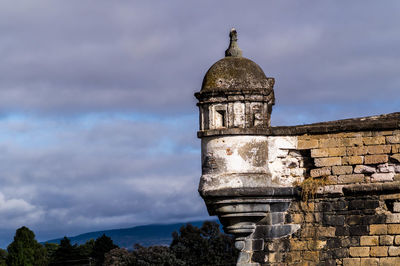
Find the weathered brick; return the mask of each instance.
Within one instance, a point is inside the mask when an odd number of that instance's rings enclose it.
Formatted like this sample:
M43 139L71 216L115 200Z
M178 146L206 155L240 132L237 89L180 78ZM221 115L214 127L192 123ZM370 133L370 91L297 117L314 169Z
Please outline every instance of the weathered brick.
M342 160L342 164L345 165L350 165L363 164L364 159L363 156L346 156L348 157L343 157Z
M395 213L393 214L388 214L386 218L386 222L389 223L400 223L400 213Z
M371 225L370 226L370 235L383 235L387 234L387 225L385 224L373 224Z
M395 135L391 136L386 136L386 142L390 144L400 143L400 135Z
M318 251L307 251L303 253L303 256L304 260L311 261L318 261L319 255Z
M329 185L324 187L324 193L333 194L342 194L343 192L343 187L346 185ZM331 181L333 184L337 184L337 177L335 182L335 180ZM331 180L330 177L329 180Z
M299 139L297 144L297 148L300 149L308 149L317 148L319 143L317 139L310 139L306 140L304 139Z
M367 146L366 149L367 154L385 154L390 153L391 149L391 146L389 145L374 145L372 146Z
M393 212L400 212L400 202L394 202L393 205Z
M367 154L367 147L363 146L359 146L361 147L347 147L347 148L346 152L348 156L361 155Z
M311 250L320 250L324 248L326 246L327 242L328 241L316 240L312 240L314 241L309 241L308 244L308 249Z
M379 259L377 258L361 258L361 265L364 266L375 266L379 265Z
M346 148L344 147L339 147L337 148L328 148L328 152L330 157L337 156L345 156L346 154Z
M383 235L379 236L379 243L380 245L389 246L393 244L394 237L389 235Z
M349 235L352 236L358 236L367 235L368 233L368 226L366 225L354 225L349 227Z
M332 253L332 257L336 259L342 258L346 258L349 257L349 249L345 248L336 248L331 251Z
M343 261L343 266L359 266L361 265L360 262L361 261L360 258L344 258Z
M318 227L317 233L319 236L326 237L334 237L335 235L336 228L334 227Z
M301 252L297 251L291 251L293 252L289 252L287 258L288 258L288 262L300 262L302 259Z
M291 217L291 222L296 223L294 224L299 224L303 223L304 219L304 215L295 213L296 214L292 214Z
M392 173L375 173L371 175L371 182L378 182L393 181L394 175L396 174Z
M373 164L384 163L388 162L388 155L366 155L364 159L365 159L365 164Z
M399 234L400 234L400 224L388 224L388 234L394 234L392 235Z
M387 130L383 131L376 131L372 132L373 134L373 136L384 136L393 135L394 133L394 131L390 130Z
M339 147L343 146L343 138L329 138L325 139L320 139L319 147L322 148L326 148Z
M399 153L400 151L400 144L395 144L397 145L392 145L392 153Z
M377 246L379 243L379 237L377 236L361 236L360 239L360 245L363 246Z
M395 245L400 245L400 235L396 235L398 236L395 236L395 240L394 241Z
M395 266L400 265L400 257L388 257L386 258L380 258L379 265L382 266Z
M324 167L322 168L318 168L310 170L310 176L312 177L316 177L327 176L331 174L331 167Z
M376 172L376 168L371 166L363 165L356 165L354 169L354 173L363 173L367 174L374 173Z
M400 256L400 247L391 246L388 250L389 256Z
M327 157L329 156L328 149L326 148L322 148L324 149L312 149L311 152L311 157L316 158L323 157Z
M344 147L339 147L337 148L328 148L312 149L311 152L311 156L314 157L327 157L342 156L346 155L346 148Z
M307 241L303 241L291 240L290 243L290 250L307 250Z
M363 145L362 138L360 137L357 137L353 138L344 138L343 141L344 146L361 146Z
M344 166L332 166L332 172L334 175L338 175L351 174L353 170L353 167L348 165Z
M314 160L315 164L317 167L332 166L337 165L341 165L341 157L329 157L327 158L315 158Z
M353 257L368 257L370 252L370 247L351 247L349 248L350 256Z
M364 145L374 145L385 144L386 142L385 136L376 136L372 137L363 137L363 141Z
M391 156L390 157L391 160L397 163L400 163L400 154L398 153L396 154L394 154Z
M390 165L387 163L383 164L379 164L377 167L378 172L383 173L387 173L394 172L395 170L394 166L392 165Z
M364 182L364 174L353 174L351 175L342 175L338 176L338 183L341 184L357 183L361 183Z
M370 251L370 255L373 257L384 257L388 255L388 247L386 246L374 246L372 247L371 247Z

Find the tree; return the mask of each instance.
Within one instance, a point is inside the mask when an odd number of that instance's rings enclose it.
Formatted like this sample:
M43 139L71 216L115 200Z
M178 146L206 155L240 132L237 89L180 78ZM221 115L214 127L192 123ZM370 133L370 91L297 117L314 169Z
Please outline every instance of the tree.
M95 240L94 239L90 239L83 244L78 246L78 249L79 253L82 257L89 258L92 256L93 249L95 244Z
M36 266L47 265L46 255L46 251L44 247L36 241L34 233L27 227L24 226L16 230L16 233L14 237L14 241L7 247L8 253L7 260L7 265L12 266L18 266L22 265L27 266Z
M69 238L65 237L60 241L60 244L58 248L54 253L54 256L52 257L50 265L59 266L77 265L84 264L88 262L88 258L81 255L78 247L77 244L73 245L71 243Z
M50 262L54 256L59 246L58 244L54 243L45 243L44 245L46 252L46 257L48 262Z
M6 261L7 256L8 254L6 250L2 249L0 249L0 266L7 266Z
M191 264L186 264L183 260L177 259L174 253L168 247L164 246L156 246L144 247L138 244L134 245L134 250L131 255L131 259L128 265L143 266L178 266L189 265Z
M238 254L238 252L234 247L234 241L233 237L224 234L220 232L218 223L205 221L200 229L189 224L181 227L179 232L173 232L173 240L170 246L171 251L174 253L177 259L185 261L187 265L234 265Z
M102 265L107 266L124 266L131 265L133 264L132 260L133 262L132 254L127 251L126 249L120 248L116 248L111 250L105 254L104 264Z
M112 239L104 234L101 237L97 238L94 244L91 256L96 260L96 265L102 265L104 261L104 255L111 250L117 248L118 246L113 243Z

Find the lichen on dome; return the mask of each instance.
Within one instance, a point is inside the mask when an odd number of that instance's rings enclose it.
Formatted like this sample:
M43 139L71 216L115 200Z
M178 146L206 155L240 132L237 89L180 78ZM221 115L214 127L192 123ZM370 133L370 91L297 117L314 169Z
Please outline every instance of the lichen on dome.
M243 57L225 57L214 64L207 72L203 80L201 92L209 91L232 90L262 90L270 88L270 83L263 71L255 62Z
M251 90L255 91L266 92L271 90L274 82L274 78L267 78L261 67L251 60L244 57L242 57L242 52L237 43L237 31L233 28L230 33L230 43L228 48L225 52L226 57L218 61L210 67L205 76L202 84L201 93L216 91L232 91Z

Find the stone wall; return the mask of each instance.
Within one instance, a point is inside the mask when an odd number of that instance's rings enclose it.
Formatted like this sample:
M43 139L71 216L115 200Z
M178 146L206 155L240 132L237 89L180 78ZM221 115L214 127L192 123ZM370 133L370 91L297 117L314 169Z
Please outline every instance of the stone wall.
M400 265L400 130L383 130L378 128L361 131L317 134L302 134L290 137L297 139L297 147L281 154L277 161L290 161L295 154L296 162L302 162L303 179L299 179L296 175L298 186L303 190L291 204L286 214L284 224L299 224L301 228L291 235L280 238L269 238L264 225L258 224L251 237L253 245L251 261L263 265ZM287 170L290 177L290 169L286 165Z

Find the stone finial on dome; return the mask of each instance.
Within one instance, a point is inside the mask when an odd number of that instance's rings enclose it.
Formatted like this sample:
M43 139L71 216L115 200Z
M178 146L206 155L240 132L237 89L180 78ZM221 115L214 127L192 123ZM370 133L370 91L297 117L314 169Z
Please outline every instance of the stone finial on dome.
M228 48L225 52L225 56L228 57L230 56L235 57L242 57L242 51L239 47L237 43L238 38L237 37L237 32L235 28L232 28L229 35L230 37L230 43Z

